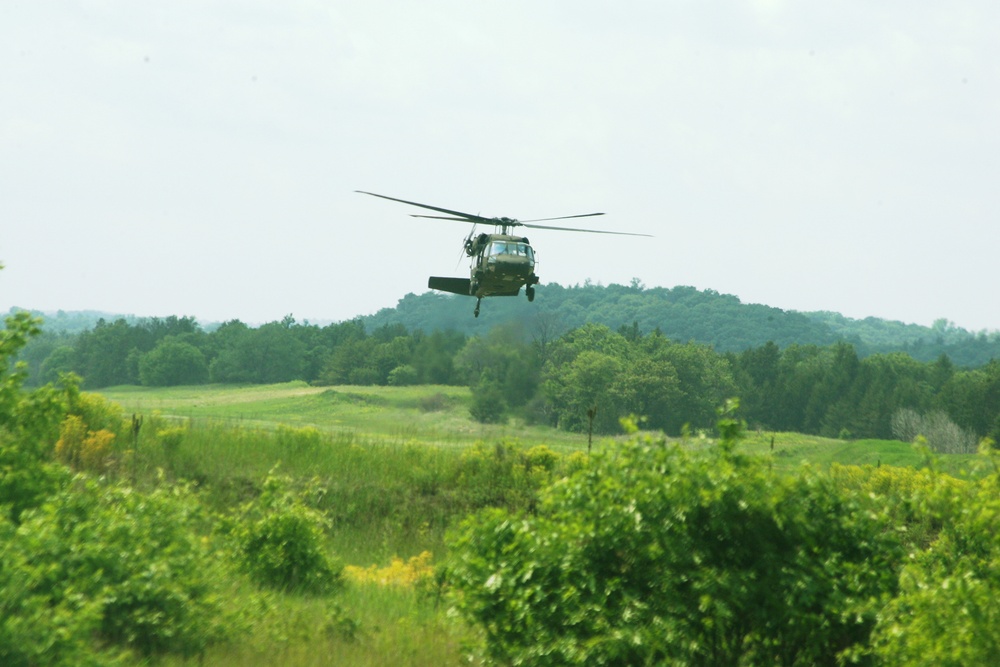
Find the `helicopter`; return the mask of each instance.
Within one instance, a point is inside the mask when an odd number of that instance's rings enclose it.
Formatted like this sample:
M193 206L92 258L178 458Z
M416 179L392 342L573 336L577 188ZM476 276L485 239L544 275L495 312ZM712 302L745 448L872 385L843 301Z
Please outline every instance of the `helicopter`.
M493 225L494 233L475 233L475 226L464 240L463 248L465 255L471 258L470 278L430 276L427 287L437 290L477 298L473 316L479 317L482 298L492 296L518 296L523 285L528 302L533 302L539 278L535 272L535 253L527 238L510 233L517 227L591 233L651 237L645 234L542 225L533 223L579 218L602 216L602 212L521 221L506 217L490 218L396 198L365 191L357 190L356 192L446 214L448 216L411 214L411 217L460 221L474 224Z

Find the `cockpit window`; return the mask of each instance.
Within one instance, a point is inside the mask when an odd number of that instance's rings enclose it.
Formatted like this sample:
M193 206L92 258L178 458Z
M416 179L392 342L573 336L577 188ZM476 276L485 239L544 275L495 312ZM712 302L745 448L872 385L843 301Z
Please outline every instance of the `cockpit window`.
M531 247L525 243L505 241L494 241L491 246L489 255L510 255L527 257L529 260L533 260L533 252Z

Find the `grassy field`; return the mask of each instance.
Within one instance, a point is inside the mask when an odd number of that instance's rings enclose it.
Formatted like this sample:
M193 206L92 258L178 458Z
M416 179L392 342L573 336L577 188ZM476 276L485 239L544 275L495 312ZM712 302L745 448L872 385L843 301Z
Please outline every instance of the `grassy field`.
M312 426L337 438L382 445L428 445L464 448L478 441L513 440L525 446L544 445L563 453L586 450L588 436L543 426L527 425L515 418L503 424L479 424L469 417L470 392L466 387L444 386L391 387L373 386L312 387L302 381L274 385L210 385L187 387L155 388L125 386L101 390L101 394L123 406L127 413L158 414L170 418L256 429L274 429L281 425ZM792 433L749 432L742 446L746 451L759 454L773 453L778 464L795 465L799 463L920 466L925 458L907 442L872 440L842 440ZM971 457L945 457L945 467L957 469ZM596 447L622 438L594 438Z
M410 558L433 564L444 556L446 532L462 517L485 506L530 507L537 489L559 471L531 463L548 460L549 450L567 461L587 450L587 436L513 421L500 425L479 425L468 416L469 390L458 387L312 387L300 382L266 386L211 386L164 388L115 387L99 393L144 419L131 474L139 484L157 484L164 471L169 480L195 481L206 503L221 514L255 497L269 471L276 470L304 488L316 488L312 502L331 522L327 548L357 573L405 570ZM410 665L464 664L463 646L475 639L474 630L449 617L433 596L421 595L412 582L386 584L383 576L359 576L337 597L335 603L357 628L348 634L335 624L329 600L294 596L278 597L244 642L218 646L196 660L169 659L166 664L260 665L379 664ZM909 444L891 441L846 441L787 433L750 432L739 447L750 453L771 457L776 469L791 469L805 463L910 466L924 466L925 456ZM951 456L938 460L945 471L960 471L971 458ZM691 447L711 446L711 434L695 434L688 442ZM595 438L594 449L613 446L617 439Z
M480 424L469 418L470 391L466 387L444 386L394 387L362 386L312 387L302 381L274 385L223 386L217 385L166 388L118 387L102 390L103 395L120 404L130 413L148 414L155 413L195 420L207 420L257 428L273 428L279 425L309 425L331 434L352 434L361 439L397 444L418 443L445 447L464 446L477 440L516 439L527 445L545 444L553 449L567 451L586 447L586 436L539 426L527 426L515 419L503 425Z

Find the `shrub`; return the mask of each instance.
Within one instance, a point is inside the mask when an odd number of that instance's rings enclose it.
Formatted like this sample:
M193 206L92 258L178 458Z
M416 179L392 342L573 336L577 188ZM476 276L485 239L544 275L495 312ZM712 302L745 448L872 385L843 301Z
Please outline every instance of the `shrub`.
M388 375L387 384L391 386L407 386L417 384L419 380L419 375L417 370L411 365L401 365L391 370Z
M429 395L422 395L418 400L418 406L421 411L426 412L437 412L445 410L450 405L450 400L447 395L441 392L437 392Z
M463 504L472 508L491 506L521 509L531 508L536 504L539 490L550 481L558 456L546 447L541 446L525 451L518 443L499 442L491 446L481 443L462 451L459 459L457 485L460 490Z
M589 465L544 490L536 516L492 509L466 520L451 541L453 553L447 565L457 611L483 629L488 657L505 664L781 664L836 664L838 655L856 654L866 646L879 607L895 587L900 551L894 534L861 495L842 490L829 476L809 470L788 478L772 475L763 461L733 454L730 443L697 453L649 440L633 442L595 456ZM739 426L728 420L721 430L728 439Z
M239 566L257 585L289 592L302 592L320 594L331 592L342 584L343 565L327 555L323 548L324 532L327 522L321 513L305 505L289 488L290 480L271 474L264 481L262 494L258 499L244 505L232 531L236 542L236 559Z
M968 482L927 469L890 466L862 466L833 464L829 472L838 485L848 491L872 498L888 516L891 524L897 529L905 545L914 550L925 550L937 537L943 525L943 520L953 512L956 499L964 494Z
M90 431L81 417L67 414L60 430L60 437L56 444L55 451L57 459L76 470L97 473L103 473L114 464L113 455L113 445L116 438L115 434L105 429Z
M0 434L0 517L6 517L15 523L19 523L21 515L27 510L38 507L46 498L55 493L68 482L70 474L64 466L46 461L29 447L21 446Z
M503 420L506 409L506 401L501 387L495 382L491 380L489 375L484 373L479 383L472 387L472 399L469 411L471 416L476 420L482 423L498 423Z
M0 636L16 637L27 650L19 659L26 664L79 663L89 655L104 655L95 662L105 662L108 656L94 647L100 644L129 648L145 655L170 652L186 655L196 654L228 634L218 587L222 578L210 554L207 542L197 529L202 520L198 504L183 486L144 494L120 485L104 485L78 477L74 484L55 495L33 512L26 513L21 524L4 544L0 596L10 613L0 614Z
M938 490L949 496L952 511L945 517L939 538L926 550L915 554L900 576L900 593L881 614L875 637L875 652L884 664L906 666L967 665L1000 665L1000 642L996 630L1000 620L1000 602L996 595L1000 580L1000 503L997 492L1000 487L1000 474L994 473L963 492L961 487L947 486ZM938 501L937 506L950 504Z

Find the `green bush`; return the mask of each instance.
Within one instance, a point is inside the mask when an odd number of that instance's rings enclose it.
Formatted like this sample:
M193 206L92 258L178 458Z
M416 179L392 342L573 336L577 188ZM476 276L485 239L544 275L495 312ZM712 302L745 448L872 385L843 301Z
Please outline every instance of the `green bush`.
M22 524L12 531L8 528L0 563L0 596L6 611L0 617L0 649L4 664L78 664L93 655L96 663L107 663L109 653L100 646L130 649L144 655L163 653L196 654L228 634L218 586L224 578L210 553L206 538L197 531L203 520L196 502L182 486L141 494L125 486L100 484L79 476L74 483L22 517Z
M506 401L502 389L488 374L484 373L479 383L472 387L472 397L469 411L473 419L482 423L500 423L504 418L506 410Z
M809 470L788 478L771 474L763 461L736 455L731 442L695 454L663 442L635 441L597 456L586 466L543 492L537 515L512 514L504 510L487 510L465 521L453 539L447 574L456 592L456 610L483 629L488 656L500 663L547 665L617 664L756 665L834 665L840 656L863 657L879 608L894 591L901 553L895 535L862 495L841 490L829 476ZM728 438L738 431L731 420L722 424Z
M498 442L491 446L478 441L474 446L463 450L458 461L456 484L459 498L464 506L474 509L490 506L524 509L533 507L537 501L539 490L551 480L553 469L557 466L558 455L546 447L539 446L526 450L517 443Z
M389 372L387 380L387 384L391 386L408 386L417 384L419 380L419 372L411 365L407 364L396 367Z
M996 594L1000 584L1000 473L995 472L971 487L965 488L951 484L940 485L925 490L925 502L939 508L950 506L952 511L942 517L940 536L925 550L916 552L901 574L899 595L882 612L876 632L876 654L885 664L895 666L1000 665L1000 638L996 630L1000 622L1000 601Z
M0 433L0 516L6 517L17 523L25 510L37 507L48 497L64 486L68 482L70 475L68 470L62 466L46 461L33 448L24 446Z
M236 558L239 566L258 585L283 591L322 594L331 592L341 586L343 565L328 555L323 548L324 532L327 522L321 513L305 504L289 488L289 479L270 474L264 482L261 497L243 506L240 516L233 526L233 536L236 542Z

